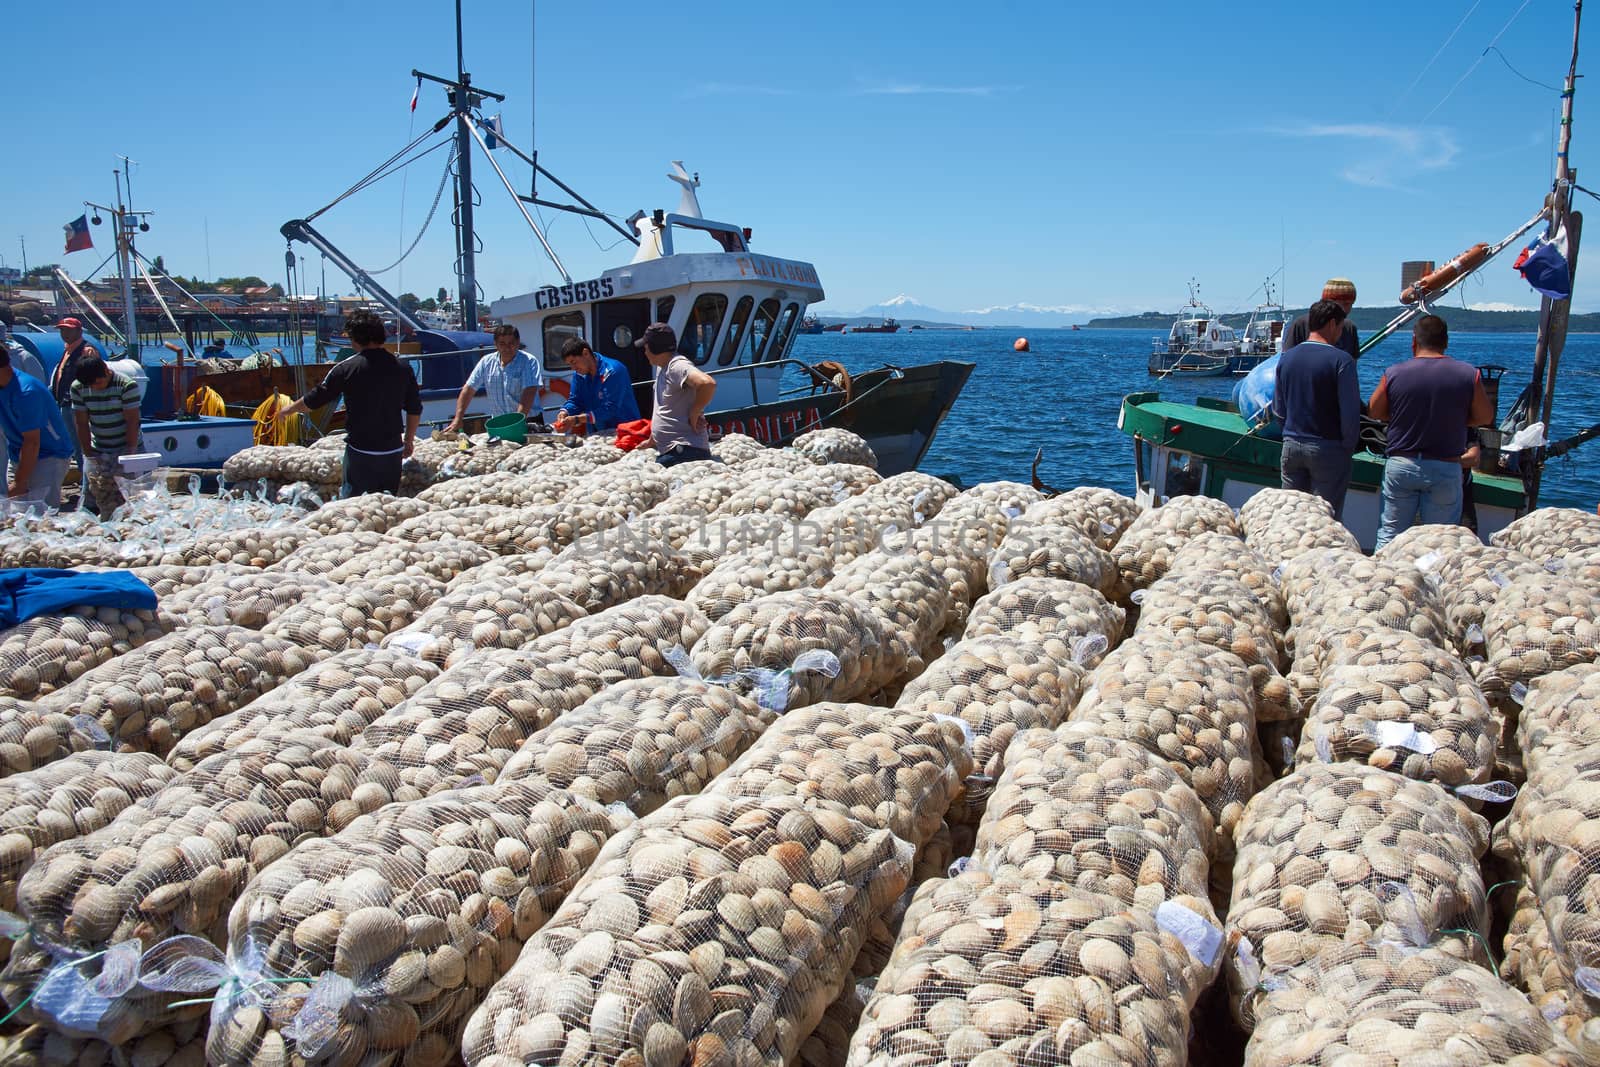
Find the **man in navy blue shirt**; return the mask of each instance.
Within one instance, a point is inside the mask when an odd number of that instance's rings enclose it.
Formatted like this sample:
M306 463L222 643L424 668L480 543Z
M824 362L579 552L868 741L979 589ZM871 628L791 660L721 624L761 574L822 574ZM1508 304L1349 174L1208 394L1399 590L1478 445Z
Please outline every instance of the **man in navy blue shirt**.
M557 419L556 429L561 430L569 423L587 421L589 429L599 432L613 431L618 424L639 419L640 415L627 369L620 361L594 352L582 338L569 338L563 347L562 357L573 373L570 396Z
M1351 477L1351 463L1359 438L1361 396L1355 361L1339 346L1347 313L1341 303L1321 299L1308 312L1309 339L1282 353L1277 366L1273 413L1283 424L1281 487L1314 493L1326 499L1339 519Z

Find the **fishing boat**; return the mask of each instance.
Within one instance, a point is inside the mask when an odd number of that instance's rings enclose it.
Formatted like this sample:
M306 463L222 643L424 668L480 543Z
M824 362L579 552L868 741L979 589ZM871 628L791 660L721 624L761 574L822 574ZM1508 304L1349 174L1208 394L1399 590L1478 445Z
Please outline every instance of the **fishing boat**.
M1229 358L1229 374L1241 377L1278 352L1286 325L1285 308L1274 299L1271 279L1264 282L1265 300L1253 309L1251 316L1240 336L1238 353Z
M1281 442L1270 436L1270 427L1247 421L1232 403L1202 398L1191 404L1165 400L1156 392L1136 392L1123 397L1117 427L1131 439L1135 495L1149 507L1177 495L1198 494L1217 498L1237 507L1262 488L1280 485ZM1479 433L1482 456L1469 481L1464 518L1484 539L1538 506L1544 464L1600 436L1600 423L1560 440L1548 440L1559 363L1565 344L1571 304L1570 283L1563 298L1542 291L1538 335L1527 383L1503 417L1498 413L1499 367L1481 369L1496 406L1496 425ZM1362 343L1363 353L1423 313L1539 225L1554 239L1565 233L1568 282L1575 275L1583 215L1571 207L1576 181L1569 164L1580 8L1575 20L1572 59L1565 81L1555 177L1538 213L1494 245L1476 244L1446 265L1405 289L1399 299L1406 309ZM1354 456L1352 480L1341 518L1365 550L1374 548L1380 517L1384 455L1365 449ZM1520 434L1540 443L1511 450L1512 437Z
M880 323L849 327L847 332L853 333L876 334L883 333L890 334L895 333L901 328L894 318L886 318Z
M652 322L667 322L679 336L678 351L717 381L716 396L706 415L713 439L736 431L777 447L810 430L828 426L847 427L870 442L886 475L916 468L973 370L973 363L944 361L908 366L878 366L851 374L836 364L815 368L790 355L809 308L825 297L817 270L810 262L755 251L751 228L704 216L699 201L700 178L674 160L666 177L679 187L678 208L636 211L624 221L599 209L550 172L542 161L495 132L496 151L486 144L485 101L503 102L504 96L473 84L464 67L458 31L457 72L452 78L412 71L416 79L443 87L451 110L426 134L378 169L380 173L406 165L453 141L458 210L457 271L462 331L429 331L312 223L328 207L280 228L287 240L309 242L390 313L424 348L419 354L401 353L419 369L425 431L450 421L461 385L490 338L478 330L472 163L482 159L509 195L554 272L552 283L492 302L491 315L518 327L525 349L542 364L556 394L568 393L572 374L559 354L566 340L582 336L595 352L618 360L629 370L642 415L651 415L653 371L635 342ZM527 205L575 214L608 226L635 247L631 258L591 278L573 279ZM536 179L560 190L567 200L519 193L497 160L496 150L510 153L532 168ZM899 325L887 321L859 332L895 332ZM547 403L546 417L553 417L562 400L558 394ZM483 411L474 400L468 418Z
M824 331L824 326L820 319L813 315L808 315L802 320L799 332L804 335L813 335L820 334Z
M836 323L824 325L821 332L826 333L843 333L846 329L846 323Z
M1157 378L1210 378L1227 376L1233 373L1233 356L1218 354L1214 355L1198 352L1191 352L1180 357L1162 370L1156 373Z
M1236 331L1220 321L1213 310L1200 300L1198 283L1190 280L1188 301L1177 314L1166 338L1154 338L1148 366L1151 375L1168 375L1182 366L1184 376L1216 376L1203 372L1220 359L1222 366L1221 374L1228 374L1228 360L1240 350Z

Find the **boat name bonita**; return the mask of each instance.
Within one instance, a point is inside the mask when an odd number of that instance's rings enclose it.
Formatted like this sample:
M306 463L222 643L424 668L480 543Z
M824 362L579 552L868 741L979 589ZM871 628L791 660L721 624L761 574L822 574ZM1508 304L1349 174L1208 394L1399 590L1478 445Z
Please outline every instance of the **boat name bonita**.
M534 297L536 310L548 310L576 303L585 303L609 298L614 295L614 281L607 277L557 286L547 286L536 291Z

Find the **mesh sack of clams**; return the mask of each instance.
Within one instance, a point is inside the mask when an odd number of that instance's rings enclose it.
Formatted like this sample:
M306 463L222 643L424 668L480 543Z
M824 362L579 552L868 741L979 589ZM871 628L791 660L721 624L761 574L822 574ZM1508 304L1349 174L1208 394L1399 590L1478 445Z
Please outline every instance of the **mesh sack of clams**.
M271 574L302 574L314 576L325 576L354 558L384 547L409 543L382 533L368 531L320 535L268 569Z
M885 479L872 468L848 462L820 464L797 472L797 476L815 483L856 495L875 488L882 484ZM900 499L908 487L908 483L902 481L888 491L882 499ZM911 490L913 496L916 490Z
M556 656L601 677L607 685L627 680L674 675L681 660L670 654L674 648L692 648L710 627L712 622L691 605L665 596L646 595L575 621L571 626L536 640L526 647L529 654Z
M1375 663L1349 663L1327 669L1321 676L1319 696L1309 707L1296 763L1355 761L1451 787L1488 782L1494 772L1500 727L1485 697L1459 660L1447 652L1401 634L1411 647L1394 648ZM1369 658L1352 649L1349 658Z
M909 471L877 480L862 490L862 494L878 500L897 501L911 504L926 521L938 515L946 504L962 493L951 482L917 471ZM854 472L857 478L862 477L861 472Z
M336 450L311 448L295 445L259 445L244 449L230 456L223 464L222 479L228 483L250 482L261 478L284 483L302 481L337 486L343 478L342 455Z
M1422 566L1426 563L1439 561L1448 556L1463 552L1471 554L1482 551L1487 547L1477 534L1464 526L1452 524L1425 524L1411 527L1403 531L1375 554L1380 558Z
M1583 991L1573 984L1553 947L1549 931L1536 895L1527 884L1519 886L1503 945L1504 956L1499 969L1502 978L1524 992L1550 1026L1587 1054L1591 1064L1600 1054L1600 1016L1594 1015Z
M1099 547L1108 551L1113 549L1122 535L1144 509L1135 501L1109 489L1083 486L1030 505L1024 512L1022 518L1025 523L1032 524L1072 526L1090 538Z
M484 532L488 543L500 545L503 553L557 553L582 539L617 527L628 519L630 512L621 509L592 505L558 504L512 510L490 521L490 528Z
M854 598L889 627L901 633L910 648L924 650L944 631L950 612L950 591L940 568L916 556L886 551L873 551L836 570L825 589Z
M1135 633L1143 626L1193 634L1197 639L1235 653L1248 662L1267 664L1275 669L1281 666L1283 634L1275 625L1270 613L1251 589L1236 578L1204 571L1174 572L1135 595L1140 611Z
M1600 658L1600 596L1589 586L1553 575L1514 582L1505 588L1487 610L1483 627L1488 671L1506 685L1527 684L1541 676Z
M1306 1067L1331 1063L1453 1064L1510 1067L1577 1067L1587 1061L1552 1032L1544 1017L1528 999L1486 969L1438 949L1381 942L1331 947L1305 966L1280 978L1254 1001L1256 1027L1245 1056L1246 1067Z
M811 478L784 477L775 479L756 479L726 499L715 513L715 517L733 517L759 514L780 521L779 525L798 521L814 510L838 503L850 495L844 486L835 486Z
M1490 544L1518 552L1539 562L1575 554L1600 550L1600 515L1585 509L1561 507L1539 507L1491 536Z
M151 587L159 599L168 597L178 592L226 576L251 573L256 569L234 564L208 566L158 565L130 568L127 572ZM124 568L79 568L84 570L105 569L120 570Z
M1517 847L1527 881L1537 897L1550 934L1551 944L1570 983L1585 994L1592 1016L1600 1004L1600 753L1592 745L1573 741L1550 741L1518 798L1512 814L1510 839Z
M0 696L0 780L45 767L75 752L110 748L110 738L95 718L75 713L75 709L54 709L40 704Z
M372 532L383 533L393 526L431 510L430 506L419 499L395 496L385 493L371 493L356 497L330 501L300 520L302 525L324 536L341 533Z
M464 585L442 596L418 616L409 627L384 639L384 646L404 648L421 657L451 667L479 648L517 649L535 639L561 629L587 614L582 607L544 585L540 572L511 579Z
M919 889L905 917L900 940L867 1005L850 1047L849 1064L929 1063L1112 1064L1178 1065L1187 1062L1191 1010L1214 976L1220 940L1211 924L1171 902L1161 914L1129 909L1119 901L1056 881L998 878L971 869L954 878L932 881Z
M666 514L708 516L718 511L726 502L747 485L749 476L739 471L730 470L720 463L705 461L677 465L670 469L675 479L669 485L669 495L646 512L646 516Z
M381 577L407 575L448 582L463 573L497 558L492 551L469 540L447 537L441 540L400 541L382 546L354 557L329 572L326 577L335 582L363 581Z
M1127 592L1148 587L1167 573L1176 554L1192 539L1208 532L1240 534L1240 527L1228 505L1221 500L1196 496L1179 496L1141 514L1127 529L1117 543L1112 553L1118 568L1122 589Z
M411 799L482 782L494 782L507 761L534 735L599 692L608 682L599 674L572 664L561 654L536 654L522 649L480 652L423 687L414 697L375 720L350 745L396 768L402 781L399 799Z
M1030 486L1008 481L982 483L962 492L946 502L932 521L945 537L986 546L990 550L998 547L1008 531L1010 524L1022 515L1028 507L1042 499L1041 494Z
M736 467L763 456L768 452L767 447L753 438L743 434L726 434L713 443L710 450L715 458L728 465Z
M118 750L151 751L164 756L186 734L253 701L325 657L324 650L303 648L271 635L232 626L186 628L149 643L90 672L47 698L52 706L96 721Z
M740 692L754 693L764 707L779 711L825 700L851 700L893 683L914 651L900 635L889 632L882 622L850 597L823 590L771 594L738 607L714 623L690 652L693 675L711 681L725 680Z
M1276 631L1283 634L1288 628L1288 611L1281 591L1273 575L1274 567L1236 536L1222 533L1206 533L1191 540L1173 557L1171 571L1177 574L1209 574L1237 579L1247 587L1267 612Z
M341 745L349 745L377 719L409 699L440 674L440 668L402 651L360 647L332 655L264 696L184 737L166 757L167 764L185 773L217 753L231 751L258 737L277 737L301 732L325 737Z
M464 587L536 574L554 557L554 553L542 551L535 553L522 553L504 556L494 556L487 562L460 572L448 581L445 588L446 593L453 593Z
M517 521L522 509L515 509L499 505L483 504L428 512L403 521L387 531L391 537L414 542L434 541L449 538L475 542L497 554L513 551L510 544L512 530L521 524Z
M464 451L460 450L458 441L456 449L438 463L434 481L489 474L495 472L500 464L523 447L517 443L484 435L475 435L469 438L469 447Z
M1356 549L1325 549L1299 554L1283 566L1280 581L1295 629L1322 621L1315 616L1333 615L1352 606L1373 612L1385 605L1384 595L1404 601L1409 610L1425 614L1431 629L1442 629L1443 619L1438 577L1407 562L1366 557ZM1361 601L1362 595L1379 598Z
M461 1029L490 986L513 965L524 943L545 923L606 843L630 818L539 782L516 782L465 789L365 815L334 836L301 843L248 884L228 921L227 959L266 978L214 1011L208 1051L213 1064L405 1062L423 1067L446 1067L458 1054Z
M542 781L603 805L621 804L637 815L647 814L677 796L698 793L758 738L771 718L752 700L720 687L686 678L651 678L622 682L604 690L529 739L503 768L497 782Z
M1066 649L1008 636L975 637L955 644L907 686L896 703L896 709L933 716L956 717L971 730L975 768L965 781L963 793L948 815L951 823L974 824L982 816L993 784L1007 765L1009 745L1020 731L1059 726L1078 702L1085 674Z
M163 1067L205 1067L206 1020L199 1019L164 1027L122 1046L112 1046L101 1040L69 1037L38 1024L0 1038L0 1061L11 1067Z
M1487 921L1485 889L1477 861L1487 847L1487 824L1442 787L1359 763L1309 764L1266 787L1251 803L1239 828L1227 928L1238 951L1226 962L1236 1014L1248 1028L1253 1012L1251 1003L1264 985L1337 943L1362 944L1383 938L1414 946L1439 945L1464 958L1479 958Z
M1255 698L1257 724L1262 725L1300 720L1304 707L1300 693L1289 678L1280 673L1271 654L1261 655L1260 646L1254 638L1235 630L1232 642L1212 641L1218 631L1209 627L1195 628L1193 617L1164 612L1160 617L1147 620L1142 616L1134 632L1135 637L1158 643L1177 641L1200 643L1237 656L1246 664Z
M322 593L310 595L269 624L263 632L300 646L338 652L374 645L411 625L421 613L444 594L444 584L427 577L396 575L349 582Z
M866 440L858 435L842 428L829 427L801 434L792 441L790 447L796 452L818 464L847 463L877 468L877 456Z
M684 599L716 622L739 608L768 595L823 587L833 577L831 553L823 546L764 545L725 556L711 568ZM692 541L683 551L693 553Z
M1246 543L1264 558L1271 560L1289 561L1309 552L1328 550L1359 552L1360 546L1354 535L1339 520L1308 512L1303 514L1278 517L1246 535Z
M648 595L678 598L687 593L693 584L691 564L685 554L642 536L642 532L620 528L582 538L553 558L538 572L539 579L548 589L576 603L587 612L597 612Z
M670 472L656 464L605 467L595 470L562 495L560 502L570 506L603 508L636 514L644 512L668 497L673 478Z
M1117 563L1108 552L1096 545L1092 539L1074 527L1062 525L1051 526L1036 524L1020 518L1008 526L1008 532L991 558L990 590L996 589L1012 581L1029 577L1039 577L1078 582L1109 596L1117 595L1120 581Z
M1316 518L1333 519L1333 509L1323 497L1304 491L1269 487L1260 489L1239 507L1237 516L1242 535L1248 540L1251 535L1281 522L1292 523Z
M1030 730L1019 733L1008 748L1005 770L996 784L977 834L969 866L996 876L1033 880L1054 880L1154 913L1166 900L1179 903L1217 925L1208 896L1213 826L1211 817L1195 792L1164 759L1140 745L1107 737L1087 728L1060 730Z
M333 833L363 813L388 804L396 784L393 771L320 737L293 735L283 739L260 739L205 761L151 798L127 808L100 831L44 849L18 885L18 902L28 930L15 944L0 983L9 1004L32 994L27 1011L65 1032L120 1042L167 1023L204 1014L203 1006L172 1006L177 999L144 974L164 954L158 943L169 938L225 946L228 913L239 893L257 872L285 854L296 841Z
M252 568L245 573L230 575L174 593L162 602L162 610L181 620L184 625L233 625L260 630L305 599L321 597L337 592L341 588L328 579L309 572L280 573L277 569L259 570Z
M1429 569L1438 576L1441 601L1444 607L1447 633L1458 653L1464 656L1481 656L1483 652L1483 625L1488 609L1498 597L1501 590L1515 582L1542 579L1548 572L1544 567L1518 552L1493 546L1483 546L1475 550L1443 554Z
M1121 637L1126 613L1096 591L1078 583L1048 578L1021 578L984 595L973 605L967 619L964 637L1010 636L1020 640L1039 641L1053 637L1078 644L1076 657L1085 667L1094 667Z
M1260 783L1268 778L1255 733L1255 700L1247 665L1233 654L1190 639L1139 635L1119 646L1089 675L1082 699L1070 715L1072 724L1088 724L1102 736L1132 741L1166 758L1183 780L1193 788L1212 816L1216 838L1214 853L1226 857L1247 803Z
M891 550L903 551L938 568L948 591L949 608L941 634L953 640L958 638L966 625L974 601L987 591L989 549L970 541L964 541L945 536L934 519L934 523L902 535L893 535L887 543Z
M972 769L972 744L967 729L957 720L907 710L874 708L861 704L822 703L785 714L706 791L720 796L794 801L805 806L845 812L862 826L888 830L915 848L933 837Z
M159 611L121 609L113 607L81 607L29 619L0 633L0 696L28 699L43 696L75 681L88 671L170 632L182 617L163 603Z
M806 809L793 799L734 799L703 794L674 800L613 839L552 919L530 940L510 972L493 988L467 1024L461 1047L471 1067L555 1064L568 1057L599 1064L789 1063L847 980L869 915L883 912L905 889L911 868L911 849L887 831L868 827L834 810Z
M192 542L175 551L169 551L161 562L195 566L234 563L261 568L277 563L317 536L316 532L297 524L282 523L274 525L261 525L201 534Z
M1564 741L1589 745L1600 743L1600 664L1588 663L1542 676L1528 685L1517 720L1517 737L1528 771L1535 769L1546 746Z
M849 1040L859 1025L862 1010L871 990L858 982L846 982L836 999L826 1008L820 1021L801 1046L797 1055L797 1067L846 1067ZM857 959L867 955L867 949L863 948Z
M495 504L503 506L524 506L537 503L550 503L552 499L537 491L550 482L537 476L515 475L496 472L440 481L420 491L415 499L426 506L421 511L442 510L484 504ZM577 482L579 475L570 475L556 488L557 492Z

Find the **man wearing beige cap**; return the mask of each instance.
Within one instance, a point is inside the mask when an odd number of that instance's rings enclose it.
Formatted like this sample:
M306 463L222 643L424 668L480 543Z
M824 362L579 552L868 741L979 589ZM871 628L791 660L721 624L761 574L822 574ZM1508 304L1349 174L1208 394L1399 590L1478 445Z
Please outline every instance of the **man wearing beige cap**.
M1334 301L1343 307L1347 316L1337 347L1344 351L1353 359L1360 359L1359 340L1356 328L1348 318L1356 299L1356 287L1351 280L1343 278L1331 278L1325 283L1320 299ZM1292 322L1283 335L1281 351L1285 352L1310 339L1309 313L1300 316Z

